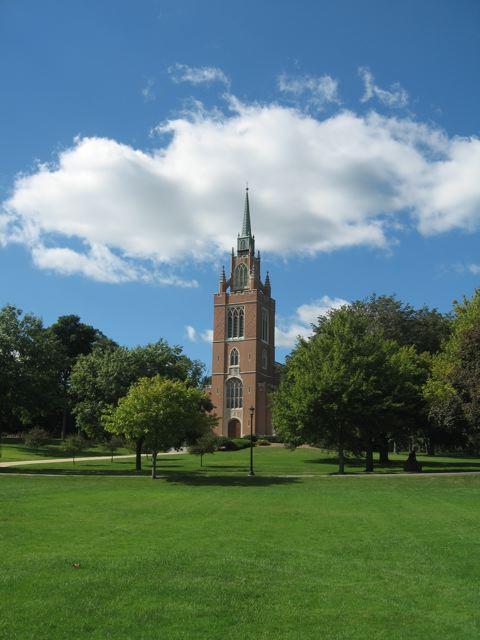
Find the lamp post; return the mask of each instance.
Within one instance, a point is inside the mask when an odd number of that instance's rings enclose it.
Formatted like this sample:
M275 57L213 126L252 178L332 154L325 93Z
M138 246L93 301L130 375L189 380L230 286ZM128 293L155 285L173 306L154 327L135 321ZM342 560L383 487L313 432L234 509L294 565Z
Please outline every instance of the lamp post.
M249 410L250 414L250 469L248 475L249 476L254 476L253 463L253 418L255 410L254 406L252 405Z

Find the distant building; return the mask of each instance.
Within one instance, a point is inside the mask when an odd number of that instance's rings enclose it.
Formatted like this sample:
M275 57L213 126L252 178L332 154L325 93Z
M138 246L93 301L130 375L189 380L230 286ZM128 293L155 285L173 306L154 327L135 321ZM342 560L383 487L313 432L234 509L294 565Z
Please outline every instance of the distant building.
M254 407L254 433L262 435L272 434L271 415L268 404L268 394L275 388L277 381L275 358L275 301L271 296L271 288L268 271L263 283L261 277L261 261L259 252L255 256L255 239L251 231L248 187L246 191L242 231L238 236L236 253L232 247L230 271L228 279L223 268L217 293L214 297L213 360L210 395L219 419L217 433L231 437L239 437L250 433L250 408Z

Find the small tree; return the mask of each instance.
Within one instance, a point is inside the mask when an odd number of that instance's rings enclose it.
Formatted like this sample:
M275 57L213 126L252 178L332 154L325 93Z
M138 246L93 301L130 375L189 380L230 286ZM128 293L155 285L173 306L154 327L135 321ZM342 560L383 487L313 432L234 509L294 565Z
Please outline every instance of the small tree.
M205 412L207 396L201 390L190 387L185 382L163 379L160 375L152 378L142 378L130 388L126 396L120 399L118 405L104 413L103 424L106 430L117 435L121 434L133 439L144 438L145 447L151 451L152 459L152 479L156 479L156 466L158 452L181 447L184 443L191 444L202 435L210 431L217 419Z
M72 455L72 463L75 464L75 455L84 450L88 445L87 441L80 435L73 434L66 437L62 444L62 447L64 451Z
M213 432L208 432L210 433L206 433L196 440L189 448L189 453L196 455L200 455L200 466L203 467L203 455L210 453L213 454L217 449L218 443L218 439Z
M24 435L24 442L26 446L33 449L37 453L41 446L45 444L50 439L50 435L45 429L38 427L34 427Z
M105 440L104 445L105 450L111 454L111 462L113 462L113 457L117 450L121 448L125 445L123 438L116 436L111 436L109 439Z

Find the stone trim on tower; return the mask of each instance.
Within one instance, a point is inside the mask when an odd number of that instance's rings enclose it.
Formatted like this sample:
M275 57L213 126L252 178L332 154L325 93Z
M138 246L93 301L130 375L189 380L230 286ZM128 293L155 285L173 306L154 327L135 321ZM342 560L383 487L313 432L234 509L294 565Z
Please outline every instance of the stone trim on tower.
M249 409L252 405L255 410L254 428L257 434L264 435L272 433L271 417L268 402L268 392L276 386L278 377L275 362L274 328L275 324L275 302L271 295L271 286L269 273L262 283L260 251L255 256L255 239L252 232L249 191L247 187L241 231L238 235L236 252L232 247L228 279L223 267L220 277L218 293L214 295L214 331L212 347L212 382L210 393L215 412L219 418L217 433L224 435L235 432L245 436L249 421Z

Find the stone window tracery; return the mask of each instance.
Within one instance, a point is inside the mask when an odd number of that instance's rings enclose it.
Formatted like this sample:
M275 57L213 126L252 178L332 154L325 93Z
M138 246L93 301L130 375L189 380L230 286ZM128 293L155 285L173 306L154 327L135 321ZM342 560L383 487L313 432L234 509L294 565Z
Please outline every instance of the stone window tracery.
M242 263L237 265L234 272L234 289L243 289L247 287L248 281L248 270L246 264Z
M231 307L228 309L227 322L227 338L239 338L244 337L244 307Z
M232 378L227 381L226 386L226 392L227 408L243 408L243 386L242 381L238 378Z

